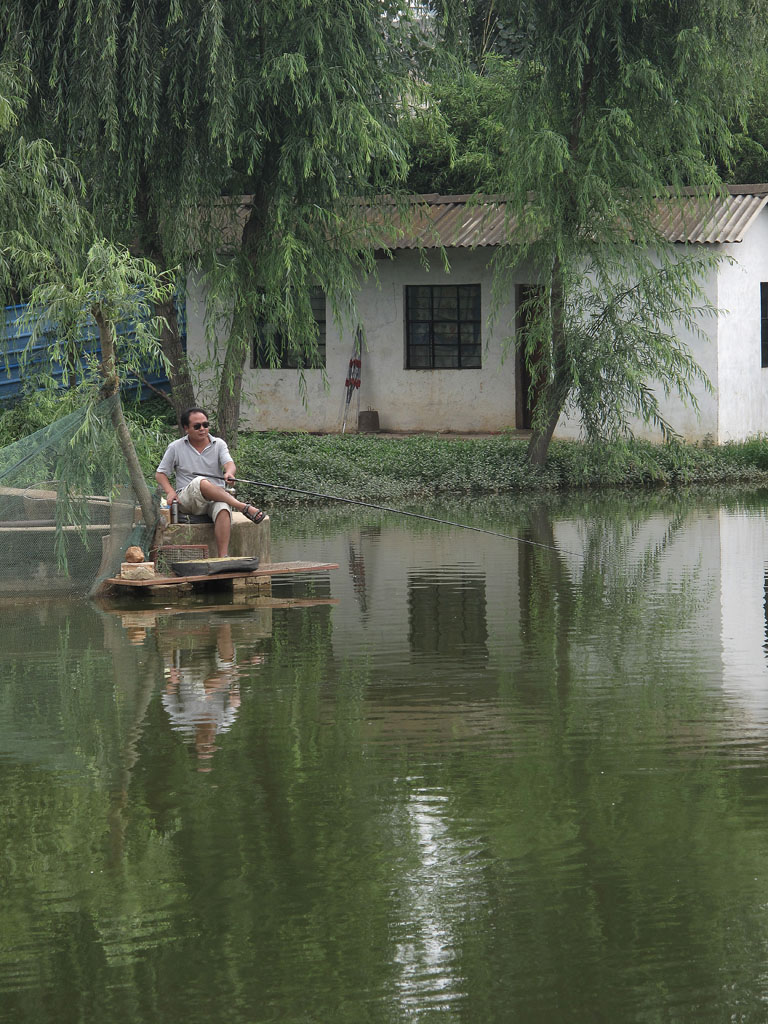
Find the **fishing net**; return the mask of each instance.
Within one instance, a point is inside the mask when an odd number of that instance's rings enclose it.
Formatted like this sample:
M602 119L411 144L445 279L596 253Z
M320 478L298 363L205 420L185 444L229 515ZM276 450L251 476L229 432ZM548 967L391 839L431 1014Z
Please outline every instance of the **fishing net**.
M145 524L112 421L117 395L97 404L89 405L0 450L0 597L26 594L85 595L94 592L105 578L117 575L127 547L136 544L148 552L155 523Z

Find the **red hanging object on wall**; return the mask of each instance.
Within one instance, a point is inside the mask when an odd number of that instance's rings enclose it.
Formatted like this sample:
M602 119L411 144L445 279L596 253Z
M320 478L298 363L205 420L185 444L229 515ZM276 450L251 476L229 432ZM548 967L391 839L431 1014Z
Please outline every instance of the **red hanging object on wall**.
M348 375L345 381L346 392L345 397L342 427L342 433L345 433L350 406L353 395L357 392L357 410L359 415L359 409L361 377L362 332L359 326L356 331L352 357L349 362Z

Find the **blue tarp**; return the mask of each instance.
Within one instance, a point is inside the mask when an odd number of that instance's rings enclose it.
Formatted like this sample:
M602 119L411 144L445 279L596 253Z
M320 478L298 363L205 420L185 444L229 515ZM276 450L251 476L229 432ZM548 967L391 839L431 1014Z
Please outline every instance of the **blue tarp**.
M0 342L0 404L12 399L21 392L25 379L44 366L51 372L54 378L60 380L63 374L62 367L50 367L44 355L54 331L40 337L27 354L27 364L23 376L20 366L20 357L28 349L32 332L29 323L22 323L28 307L22 304L5 307ZM100 344L95 323L83 332L83 353L100 358ZM162 391L168 391L169 385L167 376L154 370L148 371L141 376L152 386ZM123 386L123 391L133 393L140 389L142 399L151 398L154 392L148 387L142 387L138 381L128 382ZM117 329L121 338L130 339L134 333L129 324ZM179 324L182 334L182 344L186 350L186 335L184 318L180 315Z

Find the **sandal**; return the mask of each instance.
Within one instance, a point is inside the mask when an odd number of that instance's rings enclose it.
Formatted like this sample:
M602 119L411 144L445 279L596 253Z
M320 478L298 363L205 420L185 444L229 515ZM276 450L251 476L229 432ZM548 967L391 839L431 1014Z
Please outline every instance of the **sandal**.
M265 511L260 510L255 506L248 504L241 510L243 515L249 520L255 524L261 523L266 516ZM248 509L253 509L253 512L249 512Z

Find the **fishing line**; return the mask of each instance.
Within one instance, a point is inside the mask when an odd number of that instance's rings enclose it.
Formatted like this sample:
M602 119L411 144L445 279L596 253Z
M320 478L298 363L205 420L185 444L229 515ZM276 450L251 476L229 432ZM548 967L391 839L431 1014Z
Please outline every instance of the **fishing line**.
M558 547L520 537L465 524L441 519L388 506L298 488L285 485L279 485L261 481L235 477L235 482L248 485L288 491L299 494L365 507L398 515L416 518L439 524L472 531L522 543L528 545L542 548L581 559L581 555ZM217 479L226 479L221 476Z

